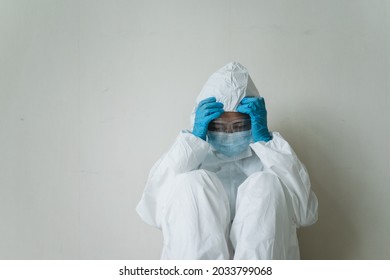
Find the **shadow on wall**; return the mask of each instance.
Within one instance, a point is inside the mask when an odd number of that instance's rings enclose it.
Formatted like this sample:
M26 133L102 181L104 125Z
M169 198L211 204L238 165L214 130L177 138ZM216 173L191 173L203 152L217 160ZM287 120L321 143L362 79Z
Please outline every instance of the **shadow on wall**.
M293 123L282 123L279 130L285 139L289 142L308 169L310 176L313 191L315 192L319 201L319 214L317 223L308 227L303 227L298 230L298 235L301 254L301 259L358 259L357 251L359 247L358 238L356 227L349 218L346 204L348 197L348 186L356 186L358 183L356 178L348 178L340 167L337 158L332 157L331 149L333 145L337 145L337 139L329 139L329 135L336 136L335 134L327 131L322 131L317 127L312 131L307 128L299 127L299 124ZM316 139L322 135L326 135L328 146L325 150L323 145L318 143L325 143ZM351 207L351 202L348 202L348 207ZM305 135L305 140L302 139L302 135Z
M302 259L356 259L354 252L358 245L356 230L352 224L345 215L343 207L328 194L325 186L312 179L312 184L319 201L319 218L316 224L309 227L298 229L298 235L300 246Z

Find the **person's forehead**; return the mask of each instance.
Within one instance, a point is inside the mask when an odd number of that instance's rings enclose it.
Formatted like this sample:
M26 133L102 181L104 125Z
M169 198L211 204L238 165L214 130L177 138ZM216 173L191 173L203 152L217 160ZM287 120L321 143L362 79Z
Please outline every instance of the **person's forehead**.
M249 115L237 112L224 112L218 119L226 120L231 121L231 120L248 119L249 117Z

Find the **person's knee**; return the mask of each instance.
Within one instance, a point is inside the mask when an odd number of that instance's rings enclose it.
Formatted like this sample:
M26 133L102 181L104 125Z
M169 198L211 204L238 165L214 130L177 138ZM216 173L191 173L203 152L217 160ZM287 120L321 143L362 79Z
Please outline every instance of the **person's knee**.
M237 210L235 219L233 224L231 236L236 244L240 240L243 244L247 244L242 237L242 232L249 236L258 235L261 240L270 240L289 231L291 223L291 212L289 209L289 199L287 191L279 177L275 174L271 172L258 172L248 177L239 188L237 200Z
M228 208L228 199L221 183L214 173L204 170L195 170L177 175L167 202L166 210L169 216L178 216L185 217L191 222L193 220L200 220L197 217L205 218L211 220L225 220L225 217L229 217Z
M199 192L203 192L207 191L208 192L213 191L215 192L220 190L221 183L215 173L203 169L194 170L176 175L175 180L175 192L182 191L186 192L189 190Z
M215 173L206 170L200 169L176 175L176 177L169 196L169 204L178 199L190 202L186 205L181 206L184 207L193 207L190 205L201 204L201 207L224 209L228 207L228 199L222 183L218 178Z
M276 200L282 198L284 198L285 194L282 182L281 182L279 177L275 174L271 172L257 172L248 177L244 183L240 186L238 191L239 195L243 195L248 196L257 197L265 199L272 199Z

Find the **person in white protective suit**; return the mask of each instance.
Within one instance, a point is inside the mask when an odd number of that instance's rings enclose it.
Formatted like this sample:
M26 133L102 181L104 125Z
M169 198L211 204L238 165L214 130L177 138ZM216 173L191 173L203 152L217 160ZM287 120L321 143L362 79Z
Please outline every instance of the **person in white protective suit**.
M318 201L311 189L308 172L290 146L278 132L269 132L267 125L267 115L264 99L259 94L248 73L247 69L237 62L232 62L221 68L210 77L198 96L191 118L193 127L192 131L184 130L180 132L175 142L168 152L159 159L150 172L142 198L137 207L137 211L144 222L162 230L164 240L161 259L300 259L296 229L301 226L307 226L316 222L317 218Z

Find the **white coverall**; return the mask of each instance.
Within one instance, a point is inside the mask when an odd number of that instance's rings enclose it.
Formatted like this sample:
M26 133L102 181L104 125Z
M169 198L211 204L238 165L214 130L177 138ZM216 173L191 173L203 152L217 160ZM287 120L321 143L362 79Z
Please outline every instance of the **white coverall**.
M146 223L162 230L164 238L161 259L300 259L296 229L301 226L312 225L317 219L318 200L311 190L309 177L307 171L290 146L278 132L272 132L273 139L268 142L253 142L248 149L233 159L220 154L207 142L195 136L190 131L182 130L168 152L158 160L151 170L142 198L137 207L137 212ZM248 92L244 86L244 93L236 95L229 100L220 97L214 92L209 94L223 101L233 109ZM232 67L231 63L218 71L228 73L230 79L238 70L240 75L247 70L237 63ZM208 82L212 81L213 87L220 78L212 80L213 75ZM245 86L250 79L248 74L244 81ZM204 94L198 100L208 96Z

